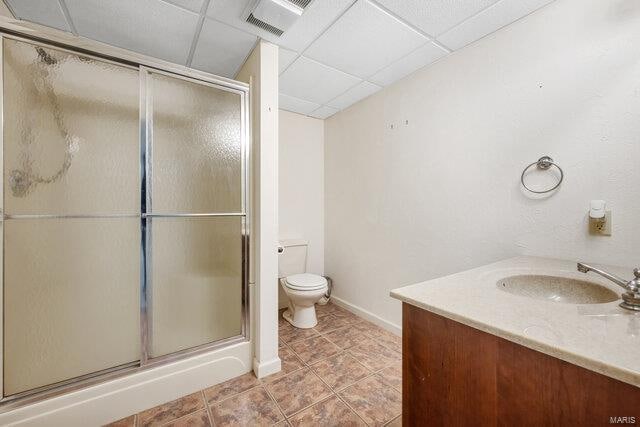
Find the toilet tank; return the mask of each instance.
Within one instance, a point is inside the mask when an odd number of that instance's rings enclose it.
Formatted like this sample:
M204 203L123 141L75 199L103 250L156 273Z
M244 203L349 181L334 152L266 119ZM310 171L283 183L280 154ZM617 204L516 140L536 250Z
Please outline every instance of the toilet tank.
M281 249L279 248L278 262L279 278L283 278L295 274L300 274L306 272L306 259L308 242L300 239L293 239L289 240L283 240L279 242Z

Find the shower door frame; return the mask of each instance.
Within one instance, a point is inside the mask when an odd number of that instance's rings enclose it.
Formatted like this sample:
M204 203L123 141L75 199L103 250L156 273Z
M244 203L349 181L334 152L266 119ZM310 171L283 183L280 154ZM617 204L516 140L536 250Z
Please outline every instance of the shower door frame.
M0 25L0 178L0 223L1 227L0 252L1 261L0 324L0 413L124 376L250 340L249 283L249 252L251 221L250 188L251 142L250 103L250 88L248 84L181 66L122 49L37 26L24 31L23 23L1 20ZM94 217L140 218L140 351L139 360L11 395L4 396L4 221L8 219L29 218L89 218ZM43 46L137 70L139 77L139 132L140 214L90 215L4 215L4 39L13 40ZM241 334L156 357L150 357L151 339L150 332L151 250L150 243L152 237L150 227L154 217L191 218L241 216L242 261L241 284ZM226 213L168 213L156 214L146 211L151 209L151 196L153 129L152 95L148 91L147 79L153 73L238 94L240 98L241 152L241 211Z

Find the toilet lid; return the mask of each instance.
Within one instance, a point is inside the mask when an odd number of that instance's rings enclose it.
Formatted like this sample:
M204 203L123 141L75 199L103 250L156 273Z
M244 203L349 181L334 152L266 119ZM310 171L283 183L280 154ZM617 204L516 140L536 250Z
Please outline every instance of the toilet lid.
M297 274L289 276L285 280L286 286L291 289L296 290L317 290L322 288L326 286L327 282L325 278L321 276L307 273Z

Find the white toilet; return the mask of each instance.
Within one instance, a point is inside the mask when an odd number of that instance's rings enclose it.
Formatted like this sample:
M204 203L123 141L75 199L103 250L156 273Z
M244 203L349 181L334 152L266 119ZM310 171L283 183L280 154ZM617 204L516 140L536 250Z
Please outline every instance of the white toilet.
M296 328L313 328L317 323L315 304L326 294L328 285L324 277L318 275L306 273L306 258L308 242L303 240L282 240L278 249L279 255L279 277L280 283L289 300L289 308L283 313L283 317Z

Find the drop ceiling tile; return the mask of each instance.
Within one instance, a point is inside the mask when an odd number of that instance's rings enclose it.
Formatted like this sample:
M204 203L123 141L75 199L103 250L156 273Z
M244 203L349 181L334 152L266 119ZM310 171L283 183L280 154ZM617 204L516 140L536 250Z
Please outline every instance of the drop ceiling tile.
M109 1L99 0L65 0L72 20L79 34L85 37L176 63L185 64L193 40L198 19L198 15L168 3L157 0L113 0Z
M281 73L294 61L298 54L295 52L283 48L279 48L279 73Z
M305 55L318 61L348 73L364 78L368 77L426 43L428 39L376 6L366 0L360 0L352 7L305 51Z
M204 2L204 0L163 0L165 1L195 12L199 13L201 9Z
M311 102L288 96L283 94L279 94L279 108L285 110L302 114L308 114L315 110L317 110L320 105L316 103Z
M307 47L324 31L354 3L354 0L314 0L305 10L301 18L287 31L283 34L277 43L290 49L300 52Z
M323 106L308 114L311 116L320 119L325 119L333 115L339 111L339 110L329 106Z
M443 34L437 39L446 46L452 49L458 49L483 37L554 1L552 0L502 0L486 10Z
M207 15L211 17L257 35L258 36L279 45L298 52L302 51L307 46L354 2L354 0L314 0L305 10L303 14L295 24L280 37L274 35L244 21L249 11L248 7L253 4L251 0L212 0L208 10Z
M367 97L380 90L382 88L372 83L364 81L340 95L329 102L328 103L329 106L339 109L343 109Z
M48 0L7 0L6 2L9 6L17 18L33 22L47 26L52 27L66 31L71 31L58 1Z
M257 41L257 37L220 22L209 19L205 19L194 54L191 66L198 69L222 76L233 78L238 70L242 65Z
M320 104L324 104L359 83L360 79L350 75L331 68L302 56L301 55L280 77L279 83L281 93Z
M377 0L382 6L429 35L435 36L440 34L498 1L499 0L465 0L461 1L441 0Z
M403 78L417 70L428 65L449 53L444 49L433 43L429 43L417 49L413 52L390 65L377 73L368 80L382 86L386 86L394 82Z

